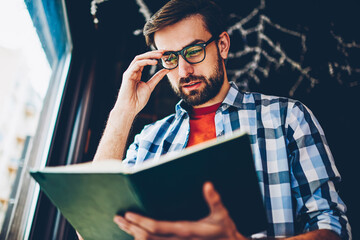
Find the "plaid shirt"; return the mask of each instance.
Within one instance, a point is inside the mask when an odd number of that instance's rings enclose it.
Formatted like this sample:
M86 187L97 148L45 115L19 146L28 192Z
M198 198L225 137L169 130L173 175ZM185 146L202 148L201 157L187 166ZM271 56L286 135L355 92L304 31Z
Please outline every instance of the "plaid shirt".
M226 97L216 113L215 117L216 135L221 136L225 134L229 134L238 129L248 132L250 136L256 169L269 223L267 230L262 236L277 237L286 237L318 229L330 229L336 232L344 239L351 239L351 232L349 223L345 214L347 208L338 195L334 185L340 181L340 175L336 168L322 129L310 110L301 103L290 99L264 95L257 93L243 93L238 90L235 84L231 82L231 87ZM176 106L176 113L145 127L128 149L124 164L137 165L149 159L158 160L161 155L180 151L186 147L190 130L189 119L185 103L181 100Z

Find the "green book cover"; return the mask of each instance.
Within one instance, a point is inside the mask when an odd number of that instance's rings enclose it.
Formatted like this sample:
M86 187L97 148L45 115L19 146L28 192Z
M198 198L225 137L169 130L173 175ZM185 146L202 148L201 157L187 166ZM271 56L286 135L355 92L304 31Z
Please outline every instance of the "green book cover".
M266 230L267 221L252 155L249 136L243 133L236 133L231 136L215 139L186 149L181 152L163 155L156 163L149 161L135 167L127 167L118 160L105 160L94 162L55 167L49 167L39 170L33 170L29 173L39 184L41 188L63 215L85 240L98 239L133 239L119 228L113 221L114 216L130 210L158 220L197 220L205 217L210 213L203 197L202 188L205 181L211 181L221 196L224 204L240 232L245 235L249 235Z

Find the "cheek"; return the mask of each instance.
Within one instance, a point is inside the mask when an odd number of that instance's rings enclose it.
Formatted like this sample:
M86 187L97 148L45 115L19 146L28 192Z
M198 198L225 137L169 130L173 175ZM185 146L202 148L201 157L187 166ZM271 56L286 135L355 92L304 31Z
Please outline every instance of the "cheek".
M171 71L171 72L167 74L167 77L171 84L176 84L178 82L178 78L177 74L175 70Z
M178 78L175 73L171 72L167 74L168 81L169 81L173 88L174 87L178 88Z
M218 52L212 52L207 55L205 60L207 60L206 63L209 66L213 66L218 64L218 57L222 57L219 55L218 56Z

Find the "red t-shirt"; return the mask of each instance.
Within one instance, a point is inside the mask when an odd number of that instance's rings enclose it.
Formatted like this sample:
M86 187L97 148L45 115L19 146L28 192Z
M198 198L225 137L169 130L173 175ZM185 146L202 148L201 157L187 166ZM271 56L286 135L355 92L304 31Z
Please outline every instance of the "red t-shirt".
M192 146L211 139L216 138L215 119L214 121L216 111L222 103L218 103L216 104L202 108L194 108L189 112L190 118L190 132L187 147Z

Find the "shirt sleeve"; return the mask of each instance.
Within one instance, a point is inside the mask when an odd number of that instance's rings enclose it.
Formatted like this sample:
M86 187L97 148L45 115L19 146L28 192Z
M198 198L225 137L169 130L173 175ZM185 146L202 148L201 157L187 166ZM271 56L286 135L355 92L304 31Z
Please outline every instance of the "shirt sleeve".
M132 144L131 143L129 147L127 150L125 159L122 162L127 165L129 166L133 166L138 163L138 159L140 144L140 142L143 137L143 135L146 135L149 130L148 129L154 124L150 124L145 126L144 127L140 133L136 135Z
M135 137L134 141L129 147L127 150L126 154L126 158L121 162L129 166L134 166L136 162L138 147L139 149L139 135L138 133Z
M321 229L327 229L332 230L338 234L342 239L351 239L351 229L346 214L346 206L337 193L335 186L341 180L339 172L337 170L323 131L318 122L310 110L299 102L295 102L293 106L289 111L288 116L287 136L291 170L292 190L296 200L296 232L306 232Z

